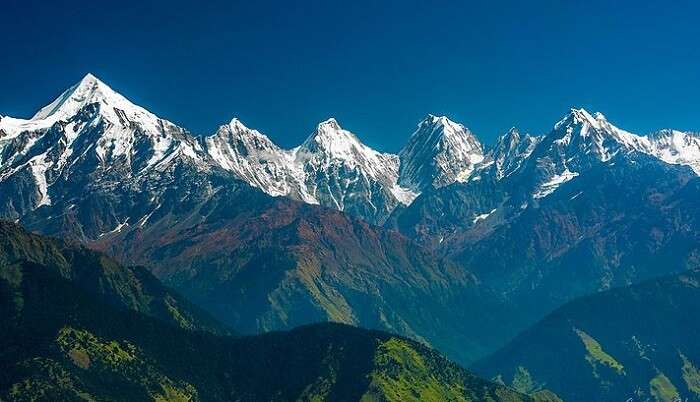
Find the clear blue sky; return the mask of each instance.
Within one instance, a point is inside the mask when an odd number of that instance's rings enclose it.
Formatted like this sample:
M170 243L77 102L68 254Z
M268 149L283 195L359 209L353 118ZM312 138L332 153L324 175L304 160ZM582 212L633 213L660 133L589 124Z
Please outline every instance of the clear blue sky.
M333 116L369 144L387 151L397 151L425 113L445 114L469 127L488 143L512 125L536 134L548 130L572 105L602 112L617 125L641 133L664 127L700 130L700 1L495 1L491 2L387 1L215 1L185 2L176 0L135 3L128 1L52 1L4 0L0 8L3 38L0 47L0 114L27 117L89 71L140 105L199 134L208 133L237 115L249 126L262 130L282 146L296 145L312 131L318 121Z

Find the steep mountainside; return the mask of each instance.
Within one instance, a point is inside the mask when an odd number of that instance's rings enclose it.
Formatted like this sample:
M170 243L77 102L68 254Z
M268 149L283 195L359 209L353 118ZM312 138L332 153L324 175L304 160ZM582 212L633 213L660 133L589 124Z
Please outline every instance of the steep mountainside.
M341 210L376 224L384 223L393 211L399 214L421 193L433 198L439 188L492 176L496 182L512 182L518 176L519 197L541 199L554 192L558 186L576 177L589 167L631 152L644 154L669 164L686 165L700 173L700 140L697 134L665 129L647 136L631 134L610 124L602 114L591 115L583 109L573 109L548 135L541 137L520 136L515 129L485 152L478 140L467 128L444 117L427 115L398 155L376 152L332 119L322 122L304 143L291 150L281 149L260 132L247 128L236 118L210 136L197 139L183 129L130 102L93 76L89 74L28 120L0 116L0 216L10 219L40 219L39 226L60 226L55 222L48 222L51 216L61 216L61 224L78 237L90 239L125 225L144 225L151 214L169 200L163 198L178 177L177 197L204 199L222 185L235 185L237 178L273 196L284 195L306 202ZM467 209L473 220L486 212Z
M500 351L475 365L474 370L490 377L496 377L527 393L544 385L568 401L655 401L700 400L700 346L697 341L700 326L697 317L700 312L700 271L689 271L684 273L649 281L635 286L619 288L578 299L563 306L523 333Z
M156 220L147 228L129 227L117 233L104 236L95 246L123 260L151 266L155 274L232 327L247 333L288 328L319 321L337 321L365 327L388 330L428 342L461 362L467 362L498 346L510 332L505 330L519 322L517 317L503 321L496 317L511 316L503 302L481 286L471 274L449 262L438 259L398 233L381 229L333 210L280 198L274 199L252 189L247 191L220 192L188 214Z
M472 267L484 282L495 286L514 300L527 301L526 305L536 306L534 313L541 314L570 299L614 286L620 286L698 266L700 212L695 205L700 194L698 187L700 179L688 170L640 158L634 163L595 168L570 183L565 184L555 193L539 202L537 207L527 208L512 221L495 227L484 238L456 240L464 246L455 258Z
M4 205L3 215L17 220L32 230L74 239L105 250L123 261L144 265L225 322L250 333L330 320L393 331L432 343L464 363L493 349L516 320L500 320L487 313L503 309L500 299L481 289L470 273L437 258L399 235L318 206L306 205L283 198L273 198L237 179L242 178L260 189L291 174L294 179L289 187L276 187L275 194L294 191L355 215L387 216L396 201L398 173L398 157L373 151L331 119L323 123L301 146L291 151L282 151L259 133L245 128L236 119L213 136L197 141L183 130L135 106L94 77L87 76L31 120L0 119L3 162L0 166L0 205ZM434 118L441 122L430 136L467 135L464 128L442 118ZM45 175L33 175L32 166L40 161Z
M332 320L389 330L432 343L463 363L489 350L521 327L574 297L694 267L698 261L698 207L700 144L698 134L667 130L641 137L615 127L604 116L573 108L546 136L534 137L511 130L486 150L468 129L443 117L427 116L398 156L374 151L332 119L322 122L303 144L291 150L280 149L265 136L234 119L211 136L196 139L183 129L135 105L89 74L29 120L0 117L0 215L41 233L58 234L108 251L125 261L146 265L163 279L244 332L281 329L320 320ZM385 230L323 207L340 210L373 223L385 222ZM515 314L504 302L519 309Z
M112 259L102 254L78 245L70 245L57 240L32 234L15 224L0 220L0 266L2 266L2 278L12 286L19 286L23 279L22 263L38 265L50 274L71 281L73 286L101 301L121 310L134 311L182 328L201 330L222 334L229 334L230 330L173 291L164 286L150 273L144 267L124 267ZM21 296L17 301L21 306Z
M206 332L186 330L148 317L133 310L120 308L92 290L84 288L80 276L72 276L43 264L52 258L42 239L26 240L27 235L3 234L3 241L15 242L27 257L47 255L45 259L0 261L0 342L3 346L0 356L0 399L10 401L102 400L159 401L465 401L483 400L504 401L527 401L531 399L500 386L475 377L426 347L412 341L385 333L369 331L336 324L324 324L301 328L290 332L240 338L222 337ZM80 268L99 271L101 267L93 266Z
M399 155L401 161L400 170L400 184L418 193L431 188L437 188L457 182L462 182L466 180L474 169L475 165L483 160L483 151L482 146L476 137L463 125L451 121L444 116L439 116L428 115L419 125Z
M498 146L464 184L456 184L422 195L409 207L396 213L388 222L405 234L464 264L487 286L492 286L516 304L527 309L527 314L536 317L573 298L611 287L628 284L693 267L697 264L699 215L696 207L698 180L696 173L688 166L666 163L655 155L658 143L617 129L598 114L594 117L581 110L574 110L546 136L534 139L511 132L500 140Z
M374 223L382 223L397 206L410 204L421 191L465 180L483 156L482 146L467 128L444 117L429 115L421 122L406 146L398 156L375 151L365 145L352 133L341 128L336 119L330 119L319 124L315 132L298 147L291 150L281 149L260 132L246 128L236 118L228 125L221 127L217 133L205 139L206 149L218 165L271 195L284 195L313 204L318 204L340 210Z
M187 203L205 198L219 186L240 186L229 174L214 166L200 144L184 130L131 103L91 75L87 75L81 82L70 88L51 104L40 111L30 120L21 120L5 117L0 120L0 216L22 222L45 233L64 233L82 240L94 239L105 233L119 230L126 225L145 225L151 216L169 208L187 208Z
M371 222L382 222L399 202L409 203L410 193L398 187L398 158L393 155L379 153L362 144L354 134L341 128L337 121L330 119L319 124L315 132L300 146L291 150L285 150L278 147L263 134L245 127L235 118L229 125L221 127L217 133L204 139L207 151L220 166L256 187L271 195L284 195L313 204L320 204L361 217Z
M90 239L125 225L144 225L150 215L168 201L164 196L177 178L184 177L178 197L205 198L219 187L240 179L272 196L285 195L295 199L340 210L374 223L382 223L397 206L410 204L419 192L465 179L483 157L482 146L467 128L444 117L429 116L422 122L400 155L377 152L365 145L352 133L341 128L335 118L322 122L303 144L291 150L281 149L260 132L247 128L236 118L210 136L195 138L184 129L132 103L92 75L89 74L28 120L0 115L0 216L10 219L24 219L29 215L43 216L41 226L57 226L56 222L45 222L51 216L61 216L63 225L81 239Z

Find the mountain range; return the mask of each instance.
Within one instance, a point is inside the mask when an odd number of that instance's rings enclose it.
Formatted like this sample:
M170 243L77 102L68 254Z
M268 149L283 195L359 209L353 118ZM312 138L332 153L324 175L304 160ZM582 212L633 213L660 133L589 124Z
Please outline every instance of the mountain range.
M629 372L626 383L587 360L595 370L576 379L547 371L539 360L523 351L554 313L583 298L637 291L636 286L688 274L700 263L700 134L667 129L641 136L616 127L604 115L573 108L544 135L529 135L512 128L489 146L482 144L468 128L443 116L427 115L407 138L407 145L396 154L375 151L333 119L322 122L299 147L283 150L263 134L234 119L210 135L196 136L132 103L90 74L28 120L0 116L0 216L38 232L104 252L129 267L134 277L161 287L160 297L145 303L134 289L129 311L171 324L188 323L221 336L232 333L249 335L329 321L391 332L433 346L461 364L471 365L481 373L529 393L549 388L567 400L616 400L637 386L640 399L667 400L668 381L680 395L692 395L692 385L681 391L682 373L695 366L697 352L689 342L664 339L657 331L658 344L667 343L656 369L665 376L648 391L650 367ZM588 346L608 350L617 340L581 323L573 333L561 325L562 357L582 371L581 361L564 353ZM635 306L629 307L662 316L664 310L657 303ZM668 351L680 347L689 365L679 361ZM570 393L585 376L587 393ZM694 309L689 297L677 306ZM121 302L108 298L103 301L113 307ZM525 361L508 360L504 356L521 356ZM640 337L644 328L628 335Z
M17 221L32 230L81 242L105 251L130 264L143 265L224 322L246 333L292 328L298 325L328 320L397 332L435 345L463 362L484 354L510 335L513 320L503 322L492 312L509 310L500 296L478 286L478 281L468 272L395 232L361 221L345 207L343 213L288 197L273 197L259 189L266 176L255 169L257 184L244 180L245 176L231 171L231 166L252 166L251 161L264 164L264 172L296 171L289 164L275 168L259 156L281 151L262 136L234 122L211 137L198 138L132 104L90 74L30 120L0 119L2 217ZM294 154L296 162L304 159L305 183L324 181L323 188L347 191L340 199L352 200L353 207L388 215L392 208L379 199L394 194L377 183L398 179L398 157L378 153L361 144L356 137L331 120L324 123ZM217 163L216 145L220 139L231 139L234 132L241 138L234 149L239 162ZM463 127L434 116L422 131L438 132L446 123L454 135L470 135ZM319 191L307 192L308 186L289 186L321 198ZM367 190L361 198L348 190L361 187ZM450 154L442 151L435 153L443 160ZM424 148L416 144L414 155Z
M485 172L500 180L524 169L524 161L540 161L538 167L529 166L534 180L529 197L540 200L555 191L558 186L578 176L593 160L608 162L620 154L639 153L670 164L687 166L700 173L700 139L696 133L662 130L643 137L614 127L600 112L593 115L582 109L574 109L556 125L553 134L541 136L520 135L515 127L499 138L494 146L486 149L468 128L445 117L429 115L422 121L398 155L376 151L363 144L356 135L344 129L332 118L320 123L315 131L299 146L289 150L282 149L257 130L247 128L236 118L209 136L196 136L132 103L89 73L28 120L0 116L0 180L5 186L29 187L21 199L3 199L3 215L18 218L30 211L67 197L61 191L74 171L92 175L109 185L126 178L132 181L154 180L153 173L188 167L205 173L219 168L272 196L284 195L311 204L318 204L343 211L381 225L398 206L409 206L418 195L451 185L479 180ZM549 147L548 155L533 156L533 151Z

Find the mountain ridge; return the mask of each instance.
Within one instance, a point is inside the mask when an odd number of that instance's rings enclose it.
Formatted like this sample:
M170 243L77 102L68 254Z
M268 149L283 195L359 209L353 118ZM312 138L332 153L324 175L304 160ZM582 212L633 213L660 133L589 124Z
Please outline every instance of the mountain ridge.
M0 119L0 182L17 181L11 187L36 187L32 194L25 194L21 203L5 200L4 215L14 219L26 212L51 203L51 193L57 175L74 164L93 158L92 164L105 164L121 158L131 165L126 175L142 175L153 169L164 170L183 161L192 168L203 171L219 168L273 196L288 196L309 203L319 204L341 210L377 224L383 224L394 211L410 205L420 193L479 178L490 165L510 171L520 169L523 160L532 158L526 144L518 156L505 155L501 136L492 147L484 147L469 129L442 116L428 115L421 121L403 149L396 154L378 152L363 144L356 135L344 129L332 118L320 123L315 131L299 146L288 150L279 147L261 132L246 127L236 117L212 134L198 137L132 103L91 74L87 75L27 121L5 116ZM664 129L643 137L614 127L600 112L592 115L583 109L573 109L556 124L554 130L563 132L557 147L581 154L589 153L603 159L611 158L611 153L635 151L648 154L666 163L688 165L700 174L700 139L692 133ZM539 194L543 197L555 190L558 185L573 178L579 173L553 160L552 171L541 178ZM526 137L522 140L531 145L549 136ZM88 133L97 129L104 131L99 137L90 139ZM564 131L573 128L576 136L572 137Z

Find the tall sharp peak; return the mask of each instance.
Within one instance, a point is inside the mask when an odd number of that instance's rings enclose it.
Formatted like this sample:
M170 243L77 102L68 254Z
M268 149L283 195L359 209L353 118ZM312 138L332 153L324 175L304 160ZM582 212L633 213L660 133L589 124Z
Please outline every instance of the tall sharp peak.
M338 131L343 129L335 118L331 117L321 122L317 125L317 131Z
M444 115L440 115L428 114L418 125L419 128L428 126L433 127L460 127L466 130L465 126L450 119Z
M88 73L77 83L66 90L57 98L53 102L39 110L32 118L32 120L42 120L52 117L65 117L75 113L82 107L88 104L100 101L101 99L119 96L109 87L92 74Z
M501 138L512 137L520 137L520 132L518 128L514 126L513 126L502 135Z
M247 131L252 130L243 123L240 118L236 117L235 117L230 120L230 122L224 127L228 127L230 130L238 132L239 131Z
M513 152L520 152L537 144L543 137L532 136L528 133L521 133L517 127L512 127L507 131L498 137L493 147L490 152L492 154L501 154Z
M227 124L220 126L217 132L212 136L214 137L242 139L249 139L253 138L265 142L270 146L277 147L266 135L255 129L247 127L238 117L235 117Z
M101 110L112 117L116 117L114 109L118 109L127 114L131 120L149 124L153 124L158 118L147 110L134 104L92 74L88 73L77 83L65 91L51 103L41 109L32 117L31 121L42 121L50 123L55 121L67 119L75 115L84 107L91 104L99 104Z
M495 143L495 149L503 146L508 146L508 144L518 144L521 138L521 133L517 127L512 127L504 133L498 136Z
M590 113L585 109L572 107L568 113L555 125L555 130L563 126L577 125L586 124L595 128L600 128L603 124L608 123L607 118L601 112Z
M428 114L424 119L420 121L415 132L411 136L408 143L402 152L415 152L417 147L426 150L430 149L436 151L445 147L450 148L456 147L472 149L481 154L482 146L474 134L464 125L451 120L446 116L440 116L432 114ZM437 148L437 144L444 144Z
M303 148L312 149L317 149L338 150L350 147L365 147L355 134L347 130L343 129L335 118L330 118L319 123L316 129L307 139L302 145Z

